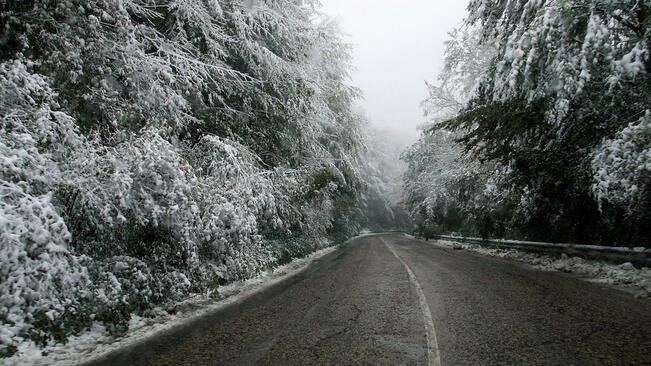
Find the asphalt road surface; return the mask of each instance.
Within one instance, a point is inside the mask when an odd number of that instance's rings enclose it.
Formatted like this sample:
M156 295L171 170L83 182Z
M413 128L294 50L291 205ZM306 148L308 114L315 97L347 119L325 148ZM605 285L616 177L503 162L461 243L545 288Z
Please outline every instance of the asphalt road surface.
M361 237L324 257L297 275L266 290L222 310L105 357L91 365L464 365L651 365L651 299L635 299L632 295L583 281L567 274L542 272L513 262L438 247L429 243L397 234Z

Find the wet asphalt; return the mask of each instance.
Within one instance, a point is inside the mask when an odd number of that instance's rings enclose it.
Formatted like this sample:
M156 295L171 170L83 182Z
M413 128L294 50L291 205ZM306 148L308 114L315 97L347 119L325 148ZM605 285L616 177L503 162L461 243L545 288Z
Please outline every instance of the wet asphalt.
M633 295L581 280L569 274L544 272L513 262L445 248L398 234L358 237L291 278L218 311L87 364L90 365L432 365L432 349L428 358L428 338L417 291L405 267L409 267L425 297L433 320L441 365L651 365L651 299L636 299Z

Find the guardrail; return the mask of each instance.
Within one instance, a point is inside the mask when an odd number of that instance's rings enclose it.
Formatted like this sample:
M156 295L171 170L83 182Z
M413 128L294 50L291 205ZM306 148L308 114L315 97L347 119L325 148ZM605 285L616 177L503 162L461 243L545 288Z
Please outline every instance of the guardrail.
M620 264L629 262L637 266L646 267L651 268L651 250L643 248L609 247L592 245L572 244L553 243L522 241L498 239L488 239L461 237L441 235L434 235L433 238L437 239L453 241L503 249L516 249L530 252L554 255L559 255L564 254L589 259L601 260Z

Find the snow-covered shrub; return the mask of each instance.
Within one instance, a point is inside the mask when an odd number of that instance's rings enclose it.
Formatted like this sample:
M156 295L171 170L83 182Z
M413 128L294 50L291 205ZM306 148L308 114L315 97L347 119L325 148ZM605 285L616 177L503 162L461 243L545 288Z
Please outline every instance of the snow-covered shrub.
M71 149L84 143L83 139L77 134L74 119L58 110L54 92L49 88L46 79L29 71L29 64L22 61L0 63L0 317L0 346L6 346L30 337L46 342L49 336L40 334L58 326L61 319L76 306L79 298L83 296L89 283L87 272L68 248L71 237L69 230L53 200L53 190L66 184L65 178L67 166L61 161Z
M1 240L0 253L3 259L0 275L0 318L3 322L1 344L8 345L29 337L46 343L52 336L61 340L75 330L75 317L90 321L90 313L99 314L97 319L117 326L126 324L130 313L143 310L152 304L180 299L188 293L191 286L186 274L176 271L196 264L193 230L199 220L192 187L195 182L188 165L181 159L172 145L154 130L129 138L113 147L99 147L96 141L90 142L78 133L74 119L60 111L46 78L30 73L28 62L14 61L0 65L0 111L1 123L0 152L2 160L0 179ZM128 263L128 269L103 263L102 256L110 258L117 253L128 255L121 263ZM75 251L86 253L91 257L79 258L70 251L73 243ZM136 258L146 258L146 264Z
M263 170L258 158L244 146L231 141L212 136L206 136L188 152L189 158L198 178L197 189L200 198L198 202L200 222L197 233L202 259L214 266L217 276L225 280L249 277L274 261L271 250L266 245L260 231L265 224L270 229L277 229L283 224L277 213L277 194L270 173Z
M17 186L2 182L0 189L1 200L0 205L0 255L2 262L0 273L0 344L7 345L29 337L46 342L50 336L40 335L40 331L46 331L51 327L55 327L68 312L77 305L80 298L88 293L86 287L89 283L86 269L80 265L76 257L69 252L67 248L70 235L63 220L57 213L48 195L35 196L27 193ZM38 321L38 327L46 329L33 329Z
M95 260L87 265L93 274L94 298L88 308L97 315L95 319L104 322L111 331L125 331L132 312L143 316L151 306L180 300L197 287L192 284L192 276L200 265L197 250L197 228L200 222L198 202L197 180L190 166L177 148L161 135L161 131L154 128L142 132L137 136L127 136L113 147L99 147L94 158L78 162L77 169L82 183L74 193L75 202L71 220L78 229L75 248Z
M593 161L593 165L595 182L593 186L593 190L599 200L604 200L630 207L642 204L645 195L650 195L651 181L651 111L647 110L643 116L619 132L615 138L605 141L599 149Z
M93 297L84 303L88 312L93 312L93 320L102 322L110 332L122 332L127 330L131 314L148 315L153 304L172 304L185 298L192 289L192 285L186 274L170 268L154 268L151 264L133 257L123 256L115 256L104 262L96 261L92 263L88 263L90 275L93 281Z
M78 250L89 255L128 255L153 261L165 260L164 256L173 256L187 266L196 259L192 243L195 237L194 228L199 220L194 187L196 180L190 166L169 141L162 137L158 129L149 129L136 136L128 136L121 142L111 147L99 147L94 155L74 163L81 184L69 193L72 198L71 220L77 229ZM112 243L109 252L102 253L94 245L103 241ZM165 246L170 247L166 254Z

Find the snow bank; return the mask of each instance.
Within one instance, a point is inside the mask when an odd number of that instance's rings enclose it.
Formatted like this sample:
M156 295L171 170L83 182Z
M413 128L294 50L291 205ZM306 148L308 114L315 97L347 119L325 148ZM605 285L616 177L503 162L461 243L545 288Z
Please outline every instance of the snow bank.
M633 293L638 297L649 297L651 293L651 269L646 267L636 268L632 263L627 263L616 265L593 260L589 260L577 257L570 257L563 253L560 257L530 253L513 249L500 249L488 248L477 245L445 240L439 240L433 243L449 248L460 248L484 255L523 262L545 271L558 271L577 274L593 282L604 284Z

